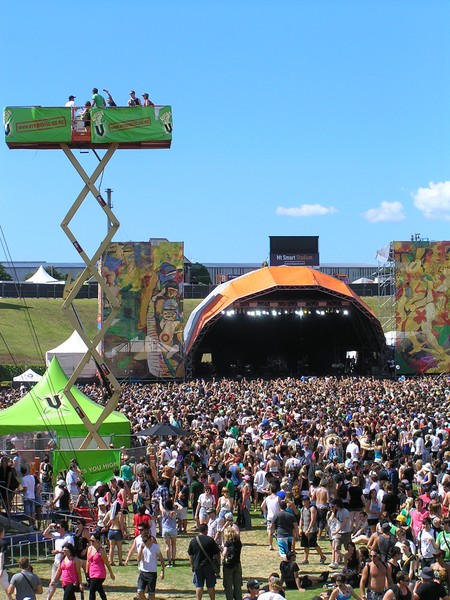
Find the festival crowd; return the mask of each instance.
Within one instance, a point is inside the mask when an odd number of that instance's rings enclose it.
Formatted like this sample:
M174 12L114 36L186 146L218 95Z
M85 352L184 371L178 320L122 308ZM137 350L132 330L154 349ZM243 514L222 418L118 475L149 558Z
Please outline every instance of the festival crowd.
M272 588L261 594L262 583L253 579L247 582L247 598L270 594L273 600L282 597L283 588L303 590L314 585L328 586L322 594L334 600L360 596L372 600L450 598L450 380L446 377L387 380L347 377L297 379L192 381L187 383L132 384L123 386L119 409L129 417L134 435L134 448L122 450L122 466L111 479L88 490L80 481L59 480L54 496L70 495L69 509L93 504L98 511L96 536L100 545L108 542L105 569L113 567L116 553L119 564L138 556L140 576L138 591L142 600L146 589L154 595L158 560L163 571L177 564L177 536L187 534L193 535L188 548L198 600L205 585L212 600L220 558L226 600L241 600L242 580L241 552L245 552L245 531L252 529L251 510L259 512L267 527L267 553L280 552L280 571L267 577ZM139 432L155 424L165 422L185 430L185 436L150 440ZM81 390L97 402L106 403L103 388L87 384ZM122 541L128 537L135 538L125 558L122 552ZM323 571L316 577L309 563L317 557ZM331 541L331 561L326 556L325 541ZM188 514L193 520L195 531L188 531ZM164 540L164 552L157 542L158 535ZM156 456L156 469L149 459ZM72 471L78 473L75 460Z

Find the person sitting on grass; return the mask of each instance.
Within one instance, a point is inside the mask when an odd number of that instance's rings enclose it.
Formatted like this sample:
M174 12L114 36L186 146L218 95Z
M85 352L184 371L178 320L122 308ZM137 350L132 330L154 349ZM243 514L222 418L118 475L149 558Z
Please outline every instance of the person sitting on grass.
M358 600L361 600L360 596L356 594L353 588L348 584L345 575L338 575L336 578L336 585L335 589L331 592L330 600L348 600L352 597Z

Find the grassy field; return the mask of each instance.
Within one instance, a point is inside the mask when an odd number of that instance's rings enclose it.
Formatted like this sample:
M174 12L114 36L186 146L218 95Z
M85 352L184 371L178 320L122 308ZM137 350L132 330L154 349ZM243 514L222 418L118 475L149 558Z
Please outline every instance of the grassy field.
M260 516L254 513L252 520L254 526L252 530L241 532L241 538L243 543L242 558L243 575L244 581L243 591L245 591L245 584L246 580L253 577L265 582L271 572L279 572L280 557L277 551L272 552L268 550L265 526L261 522ZM162 598L179 599L189 597L195 597L192 581L192 576L187 553L187 548L191 536L178 536L177 562L175 568L166 568L164 581L158 580L156 598ZM135 560L131 560L127 567L113 567L116 578L114 582L108 577L105 583L105 587L109 600L131 600L135 595L138 570ZM310 565L306 566L299 565L301 574L318 575L327 568L319 564L317 554L311 551L310 560ZM288 600L300 597L305 600L309 600L315 595L323 591L321 587L315 587L303 593L294 590L285 592ZM42 579L44 586L48 584L51 568L51 562L35 564L35 571ZM218 599L225 598L221 580L218 580L216 588ZM331 559L330 547L328 542L321 542L321 546L326 553L327 559ZM62 590L58 589L53 599L62 600ZM158 537L158 543L165 556L164 541ZM297 561L299 564L303 557L297 545ZM124 549L125 555L130 545L125 545ZM203 598L207 599L209 595L205 594ZM188 532L191 525L189 522Z
M0 364L45 364L45 352L60 344L70 336L73 330L62 308L62 299L7 299L1 298L0 303ZM97 309L98 304L96 299L75 301L76 310L88 334L93 337L96 333ZM194 308L199 304L200 300L184 300L184 316L186 321Z
M46 351L53 348L61 343L70 336L73 330L62 308L62 299L0 299L0 364L44 364ZM97 299L76 301L76 309L89 335L93 337L96 332L97 308ZM186 322L193 309L199 304L201 300L185 299L184 304L184 318ZM377 315L378 313L378 297L367 297L363 299Z

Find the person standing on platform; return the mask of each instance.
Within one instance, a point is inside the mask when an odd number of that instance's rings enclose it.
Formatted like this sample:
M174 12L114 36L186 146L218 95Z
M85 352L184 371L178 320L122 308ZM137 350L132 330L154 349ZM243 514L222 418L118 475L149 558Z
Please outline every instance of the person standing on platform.
M96 108L99 109L104 108L106 107L106 103L104 97L99 94L97 88L93 88L92 93L92 108Z
M109 107L117 107L117 105L111 95L108 90L104 89L103 90L107 95L106 101Z
M130 91L130 97L127 104L128 104L129 107L140 106L142 106L141 101L135 95L135 91L131 90L133 91Z
M143 101L143 106L154 106L154 104L149 98L149 94L147 93L143 93L142 96L144 100Z

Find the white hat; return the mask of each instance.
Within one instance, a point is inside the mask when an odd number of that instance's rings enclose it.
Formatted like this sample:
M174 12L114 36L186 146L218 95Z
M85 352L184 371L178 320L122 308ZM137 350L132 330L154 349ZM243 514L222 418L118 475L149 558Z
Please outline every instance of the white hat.
M233 513L229 512L224 515L224 516L226 520L233 520Z
M99 481L97 481L94 487L94 490L103 485L103 482Z
M65 487L66 483L64 479L60 479L57 481L57 485L61 486L64 485Z

